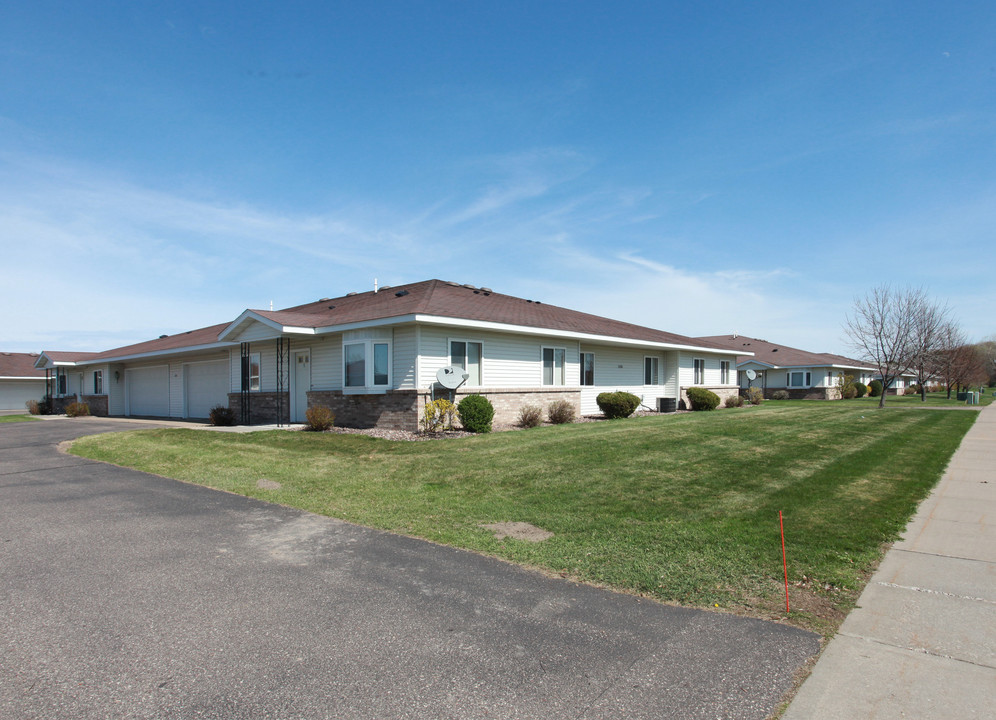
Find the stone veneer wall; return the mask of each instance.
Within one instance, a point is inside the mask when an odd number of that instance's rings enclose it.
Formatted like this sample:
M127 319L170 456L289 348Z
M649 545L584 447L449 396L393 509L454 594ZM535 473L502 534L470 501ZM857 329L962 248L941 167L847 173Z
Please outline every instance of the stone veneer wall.
M520 410L524 405L535 405L543 409L545 420L546 409L552 402L563 399L571 403L574 407L576 415L580 416L581 398L580 388L572 389L564 388L461 388L456 391L455 403L459 404L460 400L469 395L481 395L487 398L495 408L494 423L512 425L517 423ZM433 398L428 390L420 390L418 407L420 412L422 407ZM453 393L437 386L436 398L449 398Z
M310 391L307 395L309 408L320 404L329 407L335 415L335 425L341 427L364 428L378 428L413 431L417 431L419 414L416 391L396 390L380 394L353 394L345 395L340 391Z
M250 402L251 424L256 425L275 424L279 422L289 423L289 406L290 400L288 392L281 393L273 392L252 392ZM236 423L241 423L241 393L228 393L228 404L234 413ZM277 402L279 394L283 396L283 408L282 417L278 422L277 413Z
M433 396L429 390L397 390L381 394L355 394L345 395L340 391L313 391L308 393L309 406L324 405L330 408L336 416L335 424L342 427L377 428L417 431L424 406ZM454 394L438 387L434 397L452 399L457 404L466 396L476 394L487 397L495 408L495 424L516 424L521 406L532 404L544 409L555 400L565 399L573 405L577 414L580 410L580 389L479 388L461 389Z
M737 387L696 385L695 387L701 387L709 390L715 393L720 399L719 409L725 407L726 398L740 394L740 389ZM689 410L691 406L686 392L688 388L681 386L678 407L683 410Z
M87 395L83 397L83 401L88 405L90 414L94 416L104 417L108 416L108 399L107 395Z

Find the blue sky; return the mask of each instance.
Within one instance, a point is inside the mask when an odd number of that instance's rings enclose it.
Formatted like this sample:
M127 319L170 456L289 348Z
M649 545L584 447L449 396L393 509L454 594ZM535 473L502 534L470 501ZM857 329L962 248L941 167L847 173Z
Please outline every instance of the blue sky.
M951 308L972 340L996 334L996 7L990 2L718 2L714 3L464 2L33 2L0 5L0 287L9 311L0 318L0 350L99 350L233 319L245 308L289 307L323 297L438 277L694 336L737 332L807 349L849 353L841 327L855 297L883 282L923 287Z

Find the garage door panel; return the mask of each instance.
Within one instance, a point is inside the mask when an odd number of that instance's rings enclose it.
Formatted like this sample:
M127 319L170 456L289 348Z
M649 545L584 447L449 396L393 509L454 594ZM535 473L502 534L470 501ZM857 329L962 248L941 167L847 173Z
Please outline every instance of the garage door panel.
M211 409L219 405L228 406L229 376L229 362L224 360L214 362L192 363L184 366L186 410L186 416L193 418L208 418Z
M169 417L169 375L167 366L157 366L145 368L133 368L126 371L127 384L128 414L135 416Z

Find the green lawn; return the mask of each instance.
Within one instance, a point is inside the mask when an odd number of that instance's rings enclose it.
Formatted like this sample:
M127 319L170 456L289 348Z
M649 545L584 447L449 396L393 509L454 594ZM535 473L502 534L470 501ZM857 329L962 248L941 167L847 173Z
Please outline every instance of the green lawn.
M956 393L952 392L950 400L945 392L927 394L926 402L922 401L920 394L914 395L895 396L891 395L886 397L886 407L894 406L899 407L929 407L948 406L967 407L966 402L956 400ZM980 406L987 406L993 402L993 388L986 388L984 393L980 397ZM866 397L855 399L848 402L870 403L877 406L879 397Z
M863 403L786 401L750 408L552 427L430 442L390 442L363 436L279 431L239 434L173 429L90 436L75 442L74 453L488 554L581 580L646 594L663 601L696 606L717 606L768 618L784 611L778 510L784 513L794 623L830 633L852 605L884 545L893 540L937 480L977 413L973 412L878 412ZM479 524L523 520L556 534L546 542L498 541ZM262 478L281 483L280 490L257 489Z
M0 415L0 423L11 422L25 422L39 420L35 417L30 415L24 414L26 415Z

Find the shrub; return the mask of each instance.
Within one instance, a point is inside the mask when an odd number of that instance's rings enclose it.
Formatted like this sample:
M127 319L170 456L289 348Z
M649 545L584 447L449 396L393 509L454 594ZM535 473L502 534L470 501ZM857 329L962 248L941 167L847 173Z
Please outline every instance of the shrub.
M573 404L564 398L553 402L548 406L547 415L549 422L553 424L566 424L573 423L576 418L575 408Z
M906 388L904 392L905 395L920 395L921 391L920 385L914 384Z
M334 424L335 416L333 412L329 407L322 405L317 405L307 408L306 414L307 430L317 432L324 432L332 428Z
M857 389L854 385L850 385L845 387L842 394L843 399L853 399L858 396L857 393Z
M791 397L788 391L782 389L774 391L771 395L771 400L787 400Z
M686 392L692 410L697 411L710 411L718 407L720 400L719 396L715 393L704 388L694 387L689 387Z
M724 406L728 408L737 408L742 407L744 403L744 399L739 395L731 395L727 396L724 402Z
M518 419L518 426L525 428L531 428L539 426L542 422L542 410L539 406L533 405L525 405L520 408Z
M30 400L25 403L25 407L31 415L40 415L41 411L39 402L35 400Z
M862 383L858 382L854 384L854 388L856 392L855 397L860 398L865 396L868 392L868 386Z
M428 402L424 407L422 423L423 431L428 433L433 432L437 432L452 429L453 423L459 416L456 406L445 398L441 398L434 401Z
M876 379L871 381L868 386L868 395L871 397L879 397L882 393L882 382Z
M764 400L763 392L761 388L751 387L746 390L745 395L746 401L752 405L760 405Z
M608 392L601 393L596 397L596 402L606 418L610 419L627 417L633 413L640 404L640 400L637 396L627 392Z
M89 416L90 412L87 403L83 402L75 402L75 401L68 404L65 409L65 414L69 417L78 417Z
M479 395L468 395L460 401L458 408L459 417L465 430L476 433L486 433L491 431L495 411L493 405L486 397Z
M212 408L209 412L209 418L213 426L235 426L235 413L230 407L219 405Z

